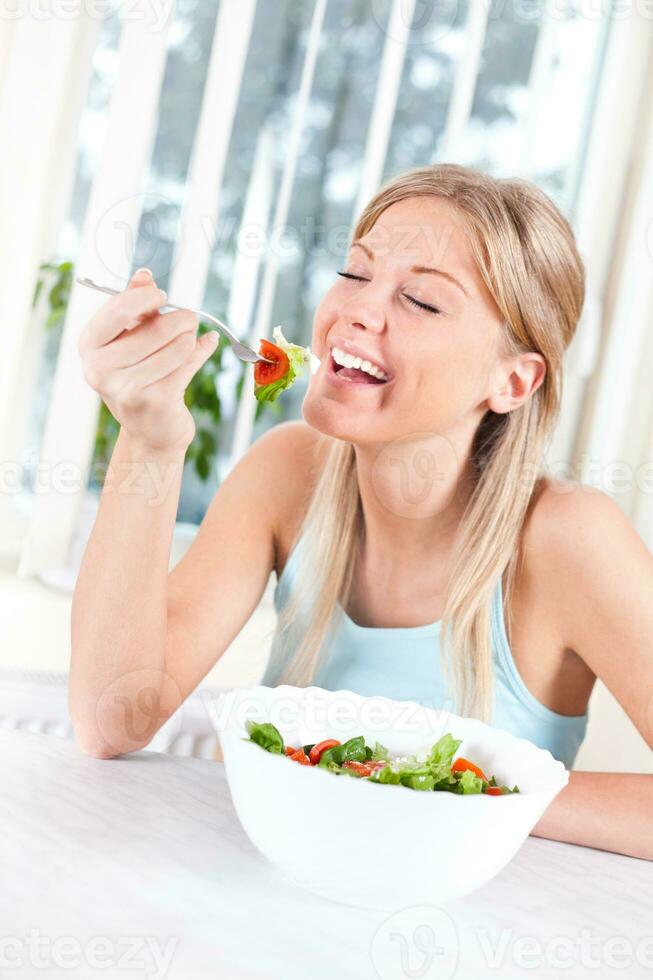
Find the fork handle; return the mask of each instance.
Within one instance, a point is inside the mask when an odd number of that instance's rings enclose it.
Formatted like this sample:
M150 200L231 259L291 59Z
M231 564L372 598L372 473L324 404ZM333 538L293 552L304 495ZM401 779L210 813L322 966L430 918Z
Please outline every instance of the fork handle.
M109 287L96 284L92 279L77 277L77 282L83 286L91 288L109 295L117 295L120 291L120 290Z

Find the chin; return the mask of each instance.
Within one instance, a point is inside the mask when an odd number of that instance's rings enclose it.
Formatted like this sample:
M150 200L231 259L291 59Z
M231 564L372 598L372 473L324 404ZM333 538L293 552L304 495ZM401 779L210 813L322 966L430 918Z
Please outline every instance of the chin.
M378 424L374 419L363 416L352 416L351 409L343 404L323 396L313 395L308 391L302 403L301 414L306 423L316 430L332 438L359 444L371 444L387 440L388 436L380 431Z

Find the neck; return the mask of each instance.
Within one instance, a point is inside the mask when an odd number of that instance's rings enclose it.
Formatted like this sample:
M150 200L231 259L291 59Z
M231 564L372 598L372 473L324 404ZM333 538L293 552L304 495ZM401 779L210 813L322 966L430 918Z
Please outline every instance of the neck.
M451 550L461 518L473 491L470 459L474 431L468 435L463 433L442 435L430 433L419 433L390 443L369 445L355 444L357 474L364 520L364 550L367 558L392 569L444 561Z

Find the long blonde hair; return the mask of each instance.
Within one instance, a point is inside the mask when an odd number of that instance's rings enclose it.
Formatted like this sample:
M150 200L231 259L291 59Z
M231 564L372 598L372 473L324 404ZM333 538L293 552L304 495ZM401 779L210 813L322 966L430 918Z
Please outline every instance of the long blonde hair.
M428 195L448 200L462 217L480 274L505 320L505 349L507 353L540 352L548 368L543 383L519 408L502 415L488 410L478 426L472 449L473 491L458 528L441 629L443 667L453 685L457 713L491 720L494 708L491 630L491 601L499 579L505 573L503 612L510 637L510 599L521 560L521 531L542 472L542 458L557 418L561 395L563 353L572 339L584 303L585 272L570 225L547 195L534 184L520 179L497 179L461 165L441 164L411 170L386 183L366 207L354 230L355 240L365 235L390 205L410 197ZM336 603L347 606L357 550L364 524L358 486L354 445L342 440L333 438L299 533L298 570L289 598L279 617L279 629L295 651L283 669L281 681L302 686L311 683L328 630L337 626Z

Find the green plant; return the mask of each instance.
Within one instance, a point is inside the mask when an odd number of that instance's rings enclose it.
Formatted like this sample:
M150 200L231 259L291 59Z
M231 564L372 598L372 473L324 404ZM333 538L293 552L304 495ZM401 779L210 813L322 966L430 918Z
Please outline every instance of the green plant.
M222 421L222 409L218 388L218 379L223 367L223 354L228 342L221 336L215 352L192 379L185 393L185 403L193 415L196 425L196 435L186 454L186 465L192 464L201 480L207 481L215 465L219 447L217 435ZM69 299L74 269L70 261L58 263L43 263L40 267L40 272L33 299L35 307L45 288L48 288L47 299L49 310L45 325L46 329L62 328ZM103 401L100 408L94 448L94 462L100 471L105 471L111 456L120 427ZM264 410L270 411L278 416L281 410L279 405L272 403L266 408L265 404L257 403L255 417L257 422ZM240 399L248 365L241 362L239 379L236 384L236 396ZM199 336L213 329L212 325L201 321L198 328Z
M67 261L56 264L50 263L43 263L40 267L40 273L36 285L33 298L32 307L36 306L46 285L49 286L48 299L49 312L45 322L45 328L51 330L62 326L69 299L72 282L73 270L73 264Z
M218 377L223 368L222 357L228 342L221 335L215 352L192 379L185 393L184 400L196 423L196 434L186 453L186 464L192 463L199 477L204 481L208 480L218 452L218 443L216 435L222 420L222 408L218 390ZM214 329L211 325L202 321L198 328L198 336Z

